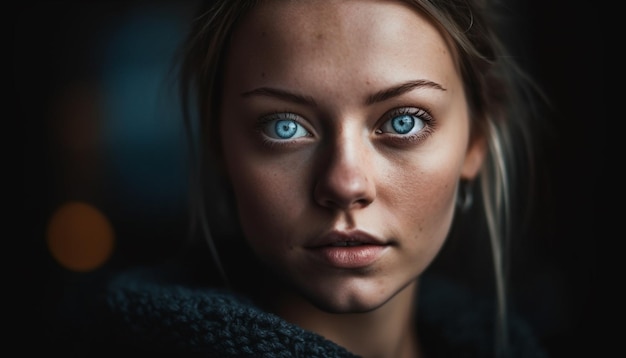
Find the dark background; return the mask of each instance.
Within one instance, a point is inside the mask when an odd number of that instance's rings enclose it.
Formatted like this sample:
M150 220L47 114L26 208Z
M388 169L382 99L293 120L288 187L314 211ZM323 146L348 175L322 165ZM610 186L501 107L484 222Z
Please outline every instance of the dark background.
M112 259L118 265L134 262L151 262L167 256L185 229L186 191L185 163L180 160L184 153L177 103L167 91L167 82L159 80L166 74L171 56L184 31L193 2L123 2L36 1L20 4L10 16L14 19L13 75L16 94L17 120L24 125L24 192L26 260L17 268L30 274L24 282L32 291L32 319L25 319L31 328L41 332L50 302L45 294L58 276L66 274L49 255L45 241L45 232L48 218L60 204L69 200L84 200L102 208L116 228L118 248ZM564 2L531 0L509 4L508 38L513 42L513 53L543 87L556 109L545 119L551 129L543 146L542 184L537 199L541 204L532 233L514 260L512 287L521 306L553 357L581 356L597 351L597 320L595 314L600 297L598 279L601 275L599 248L606 238L601 234L596 213L605 157L604 46L598 10L592 5L579 6L576 2ZM101 133L104 139L94 140L94 133Z

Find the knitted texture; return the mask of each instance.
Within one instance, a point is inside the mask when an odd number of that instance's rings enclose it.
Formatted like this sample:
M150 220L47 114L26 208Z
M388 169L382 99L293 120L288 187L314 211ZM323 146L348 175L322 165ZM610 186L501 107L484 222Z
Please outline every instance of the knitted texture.
M319 335L302 329L272 314L263 311L245 299L217 289L191 287L160 281L152 271L136 270L131 273L125 274L112 281L107 296L107 303L117 322L124 329L116 332L117 339L144 351L163 353L168 351L208 357L257 357L261 358L296 357L357 357L345 349Z
M98 356L107 357L120 353L154 357L160 356L189 357L254 357L265 358L296 357L353 358L357 356L331 341L315 333L305 330L261 309L248 299L225 290L209 287L187 279L187 275L171 268L157 269L153 267L133 270L112 276L104 291L105 303L103 313L104 321L91 320L98 326L100 343L93 347ZM495 315L493 300L486 300L447 280L427 275L420 280L420 292L416 325L425 354L429 357L485 358L493 357L494 342L493 335ZM548 357L525 321L511 312L509 321L511 330L509 358L544 358Z

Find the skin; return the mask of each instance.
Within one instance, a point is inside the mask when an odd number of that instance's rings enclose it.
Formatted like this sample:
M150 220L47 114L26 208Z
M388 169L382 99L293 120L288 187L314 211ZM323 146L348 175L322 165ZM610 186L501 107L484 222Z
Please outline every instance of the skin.
M412 317L419 276L439 253L452 223L459 179L473 179L481 167L485 149L481 138L470 138L470 119L459 69L446 37L420 13L402 3L387 1L324 1L271 1L260 4L240 22L233 35L226 59L220 129L226 173L232 183L243 232L256 255L278 274L285 287L276 296L274 311L287 319L319 333L364 356L416 356L419 349ZM329 232L348 232L362 230L387 244L374 261L362 268L337 268L311 254L310 244ZM405 115L425 126L406 135L392 131L391 119ZM276 136L275 120L297 123L297 135L284 140ZM387 91L388 96L374 96Z

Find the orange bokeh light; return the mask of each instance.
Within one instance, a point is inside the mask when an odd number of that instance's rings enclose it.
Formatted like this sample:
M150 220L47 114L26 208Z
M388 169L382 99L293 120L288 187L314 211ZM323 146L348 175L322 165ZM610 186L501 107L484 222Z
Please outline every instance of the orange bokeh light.
M82 272L91 271L103 265L110 257L114 249L115 237L114 230L108 218L95 207L86 203L73 201L64 204L57 209L50 218L47 229L47 243L50 253L60 265L70 270Z

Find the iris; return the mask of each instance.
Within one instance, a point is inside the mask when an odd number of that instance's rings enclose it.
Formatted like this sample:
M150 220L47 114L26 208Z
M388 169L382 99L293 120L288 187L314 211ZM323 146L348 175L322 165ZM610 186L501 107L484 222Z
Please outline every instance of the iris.
M281 138L287 139L292 137L296 134L297 130L297 125L295 122L288 120L280 120L275 123L275 131L277 135Z
M404 115L398 116L393 118L391 123L394 130L400 134L405 134L410 132L413 128L415 124L415 119L410 115Z

